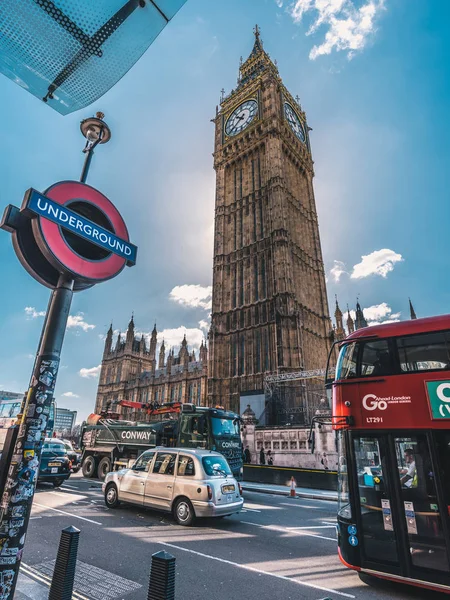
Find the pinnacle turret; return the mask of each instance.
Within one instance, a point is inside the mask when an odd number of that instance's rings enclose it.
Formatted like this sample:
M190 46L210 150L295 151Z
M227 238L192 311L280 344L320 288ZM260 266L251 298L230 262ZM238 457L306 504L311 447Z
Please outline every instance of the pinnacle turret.
M163 340L160 348L159 355L158 369L162 369L164 368L165 358L165 349L164 338Z
M358 300L357 299L356 308L355 325L356 329L359 329L364 328L368 326L367 321L364 316L363 311L360 305Z
M156 323L155 321L154 327L152 331L150 342L150 345L149 352L151 360L154 360L156 357L157 336L157 334Z
M349 307L347 304L347 326L348 332L349 334L354 332L355 330L355 325L350 313Z
M409 299L410 317L412 320L417 319L417 317L413 306L410 297Z
M345 338L345 331L343 325L343 315L338 303L337 295L335 296L336 304L335 313L334 313L336 324L336 328L335 333L336 339L340 340Z

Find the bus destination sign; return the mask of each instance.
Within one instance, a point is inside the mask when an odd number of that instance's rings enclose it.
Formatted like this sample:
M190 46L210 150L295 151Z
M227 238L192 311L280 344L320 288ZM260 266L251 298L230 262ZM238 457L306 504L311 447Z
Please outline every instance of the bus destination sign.
M433 420L434 419L450 419L450 380L441 380L439 381L426 381L427 394Z

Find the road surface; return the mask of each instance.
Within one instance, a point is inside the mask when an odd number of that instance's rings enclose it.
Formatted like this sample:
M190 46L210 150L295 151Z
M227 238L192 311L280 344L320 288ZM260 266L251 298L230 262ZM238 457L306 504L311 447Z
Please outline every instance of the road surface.
M245 492L245 511L232 517L199 521L197 526L189 528L176 525L171 516L141 508L122 505L113 511L105 508L99 481L83 479L78 473L56 490L44 484L37 488L16 599L46 600L61 530L72 524L81 530L78 557L78 567L74 597L80 600L144 600L147 596L151 554L164 549L176 557L176 598L186 600L210 599L219 600L241 599L246 600L339 600L350 599L367 600L424 598L424 591L388 583L374 589L361 582L356 574L342 566L336 554L335 515L336 503L331 501L298 499L266 494ZM444 597L426 592L427 600Z

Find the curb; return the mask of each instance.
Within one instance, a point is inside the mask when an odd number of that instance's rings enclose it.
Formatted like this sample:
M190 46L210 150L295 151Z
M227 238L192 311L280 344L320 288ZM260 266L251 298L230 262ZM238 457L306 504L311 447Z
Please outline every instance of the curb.
M248 487L244 484L241 484L243 491L246 491L259 493L263 493L288 497L290 497L289 491L285 492L280 490L276 490L268 488L258 487ZM337 496L325 494L321 495L312 493L300 492L296 492L296 498L314 499L332 501L337 502L338 500Z

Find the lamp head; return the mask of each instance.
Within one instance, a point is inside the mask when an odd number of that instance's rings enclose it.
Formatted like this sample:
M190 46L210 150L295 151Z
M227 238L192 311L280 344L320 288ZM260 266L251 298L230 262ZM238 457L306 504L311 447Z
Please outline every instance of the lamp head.
M89 117L80 122L80 130L83 135L90 144L105 144L111 139L111 132L107 124L103 120L104 114L100 112L97 112L95 117Z

